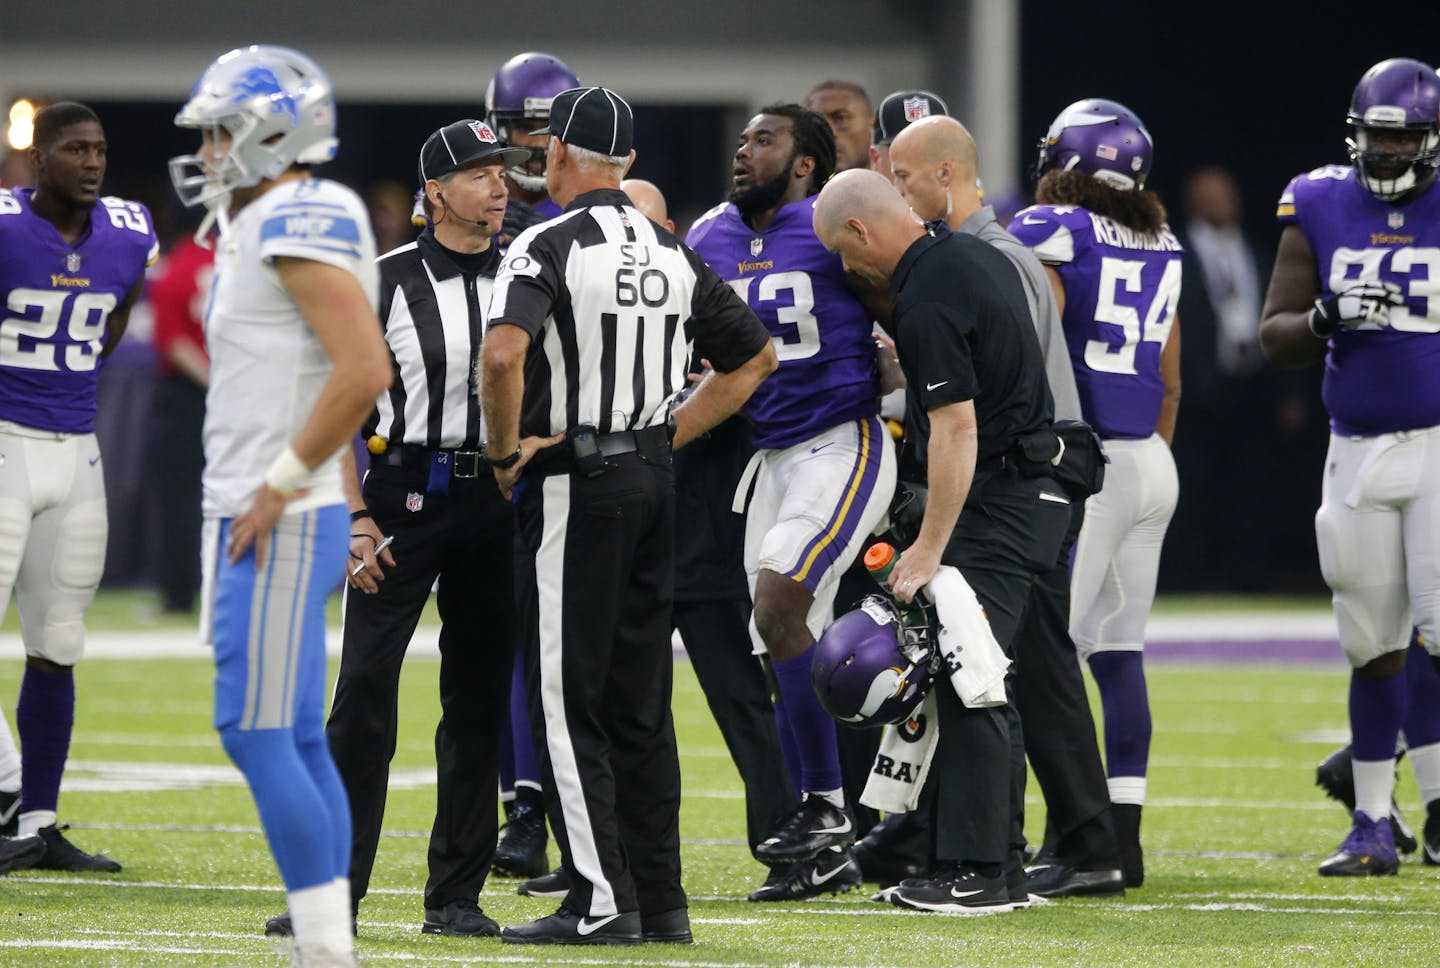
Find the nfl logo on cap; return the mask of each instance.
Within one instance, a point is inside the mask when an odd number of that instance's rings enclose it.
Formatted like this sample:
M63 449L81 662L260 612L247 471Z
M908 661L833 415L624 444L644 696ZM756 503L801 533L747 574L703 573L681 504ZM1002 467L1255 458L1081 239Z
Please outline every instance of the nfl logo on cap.
M923 97L905 98L903 102L904 115L908 124L930 116L930 108L928 100Z
M498 139L489 125L482 121L470 121L469 126L474 133L478 140L487 143L497 143Z

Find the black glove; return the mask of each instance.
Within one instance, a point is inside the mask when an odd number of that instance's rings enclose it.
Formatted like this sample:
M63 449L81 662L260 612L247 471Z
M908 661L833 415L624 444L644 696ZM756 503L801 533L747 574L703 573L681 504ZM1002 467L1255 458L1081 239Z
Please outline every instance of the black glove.
M1404 301L1399 286L1379 280L1359 283L1328 299L1317 299L1309 321L1310 328L1317 337L1328 338L1341 329L1353 329L1365 323L1372 323L1378 326L1388 326L1390 307L1402 305Z

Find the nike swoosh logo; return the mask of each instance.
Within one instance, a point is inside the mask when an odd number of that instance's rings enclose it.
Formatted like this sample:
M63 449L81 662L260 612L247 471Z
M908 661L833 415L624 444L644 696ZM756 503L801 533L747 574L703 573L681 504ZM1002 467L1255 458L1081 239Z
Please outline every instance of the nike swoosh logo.
M810 877L812 885L819 886L829 881L839 874L848 865L843 861L833 869L828 872L822 874L819 870L812 870Z
M589 936L618 918L620 914L615 914L594 920L587 916L581 917L577 925L577 932L583 936Z
M984 892L980 890L976 890L963 892L958 891L954 888L950 888L950 894L957 899L962 899L975 896Z
M1427 841L1424 845L1425 856L1434 864L1440 864L1440 851L1435 848ZM8 814L4 817L0 817L0 820L8 820Z
M20 797L17 796L7 809L0 811L0 825L7 824L17 813L20 803ZM1429 847L1427 843L1427 852L1429 851Z
M932 391L947 384L948 384L948 380L931 384L927 384L927 390Z
M1027 215L1022 218L1022 224L1036 225L1037 224L1044 224L1045 220L1043 219L1034 219Z
M89 460L89 466L95 466L101 459L99 455Z
M812 447L810 451L812 454L832 445L835 441L831 441L826 443Z
M843 824L830 828L819 828L811 830L811 834L844 833L848 832L853 828L847 816Z

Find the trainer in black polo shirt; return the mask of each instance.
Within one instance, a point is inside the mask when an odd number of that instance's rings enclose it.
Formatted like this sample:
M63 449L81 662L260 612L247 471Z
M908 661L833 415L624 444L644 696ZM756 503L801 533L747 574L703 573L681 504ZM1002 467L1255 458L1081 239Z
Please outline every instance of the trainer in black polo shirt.
M958 568L980 599L999 644L1008 652L1035 577L1053 564L1069 520L1069 499L1047 473L1058 446L1052 431L1052 403L1039 346L1018 272L1005 256L986 243L969 235L930 236L883 175L856 171L837 176L822 193L814 211L817 235L849 268L875 284L890 284L899 359L907 380L908 419L913 431L900 465L900 481L928 489L926 508L913 543L904 549L890 577L897 598L909 602L944 563ZM929 879L902 882L891 899L904 907L955 913L1003 912L1028 901L1021 862L1025 760L1015 706L970 709L942 682L936 689L939 737L927 785L933 798L934 866Z
M362 487L349 452L341 456L352 521L350 586L345 601L342 658L326 735L349 797L353 820L351 903L357 909L368 888L384 815L389 763L396 747L398 682L404 655L438 578L441 719L436 731L437 803L428 852L424 933L496 936L500 928L477 905L496 846L498 745L506 715L515 642L513 587L514 511L497 491L479 450L483 432L474 368L500 253L490 240L500 230L507 200L503 168L527 153L504 147L483 122L462 119L434 132L421 150L419 172L431 225L413 242L379 258L381 297L379 309L396 377L363 427L372 456ZM269 934L287 934L287 915L267 924Z
M483 396L488 448L497 483L517 501L516 583L530 697L548 816L572 887L556 913L501 933L511 943L621 944L691 941L679 850L680 774L670 709L675 500L670 443L681 446L734 413L778 363L767 331L734 292L678 239L639 213L618 186L632 158L633 122L628 103L604 87L562 91L551 104L546 177L551 198L566 208L560 217L524 232L511 246L497 278L483 352ZM715 368L679 406L691 358L698 355Z

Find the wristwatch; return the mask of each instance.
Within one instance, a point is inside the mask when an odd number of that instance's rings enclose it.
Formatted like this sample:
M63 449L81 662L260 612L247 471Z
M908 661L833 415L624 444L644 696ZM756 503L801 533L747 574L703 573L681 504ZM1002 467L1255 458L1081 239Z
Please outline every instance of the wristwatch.
M492 468L507 469L514 467L520 460L522 456L522 450L518 443L515 451L506 457L499 459L491 458L487 453L486 460Z

